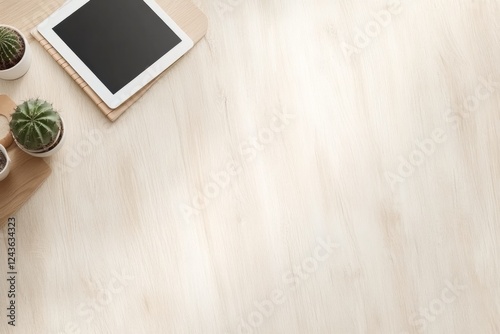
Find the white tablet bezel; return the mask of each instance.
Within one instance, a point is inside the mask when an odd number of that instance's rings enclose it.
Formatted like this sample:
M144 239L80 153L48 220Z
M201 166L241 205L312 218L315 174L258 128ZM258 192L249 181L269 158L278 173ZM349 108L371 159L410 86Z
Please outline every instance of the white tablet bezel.
M103 101L106 105L112 109L116 108L127 100L160 74L192 48L194 44L190 37L172 20L154 0L143 0L170 28L182 41L172 49L125 86L117 92L113 94L84 63L55 32L53 28L81 7L91 0L73 0L68 2L50 16L37 27L39 32L69 64Z

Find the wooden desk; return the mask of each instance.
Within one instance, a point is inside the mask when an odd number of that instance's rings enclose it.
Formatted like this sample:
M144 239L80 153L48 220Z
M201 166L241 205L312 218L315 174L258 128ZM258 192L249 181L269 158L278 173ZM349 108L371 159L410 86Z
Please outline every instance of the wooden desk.
M16 215L17 328L10 327L4 314L0 323L0 333L89 333L395 333L498 333L500 329L499 245L500 231L500 74L498 20L500 8L495 1L406 1L398 5L382 1L216 1L200 0L195 2L210 19L208 36L114 124L108 122L88 98L37 43L32 43L35 60L26 77L14 82L0 82L0 90L18 101L37 96L53 102L67 122L68 136L65 148L49 161L54 172L37 193ZM0 260L0 307L7 313L7 226L2 229ZM33 0L17 0L27 8L41 5ZM14 0L3 1L8 9ZM364 38L358 29L369 31Z

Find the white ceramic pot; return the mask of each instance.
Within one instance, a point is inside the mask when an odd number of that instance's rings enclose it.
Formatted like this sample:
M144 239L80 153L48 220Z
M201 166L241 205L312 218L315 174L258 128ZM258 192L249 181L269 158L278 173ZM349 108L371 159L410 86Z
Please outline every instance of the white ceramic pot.
M0 152L5 156L7 161L5 166L0 172L0 181L4 180L9 174L10 173L11 165L11 161L6 149L3 145L0 145Z
M17 29L13 27L6 25L1 25L11 29L19 33L22 37L25 44L25 52L23 58L14 67L4 70L0 70L0 79L9 80L14 80L24 76L30 67L32 60L32 53L31 48L27 40L23 34Z
M32 151L28 150L18 143L16 139L14 137L14 140L19 148L26 153L35 157L42 158L49 157L57 153L62 147L65 141L66 137L66 131L62 117L61 118L61 130L59 135L59 139L55 140L59 142L48 150L46 151Z

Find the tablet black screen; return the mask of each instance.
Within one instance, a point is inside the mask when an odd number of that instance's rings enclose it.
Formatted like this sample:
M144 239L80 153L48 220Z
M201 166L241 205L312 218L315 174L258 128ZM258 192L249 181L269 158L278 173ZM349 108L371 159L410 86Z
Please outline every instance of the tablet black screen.
M182 41L156 14L143 0L91 0L63 21L54 27L54 31L113 94L121 89L178 44Z

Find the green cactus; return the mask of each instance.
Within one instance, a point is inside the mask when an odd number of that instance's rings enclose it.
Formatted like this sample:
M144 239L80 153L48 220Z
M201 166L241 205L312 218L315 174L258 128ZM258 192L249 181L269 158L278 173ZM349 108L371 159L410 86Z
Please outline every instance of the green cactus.
M44 100L36 99L30 99L17 106L9 123L12 134L18 143L28 150L33 151L39 151L49 148L57 138L61 128L61 119L58 113L54 110L52 105Z
M25 45L24 41L22 37L19 33L12 29L4 26L0 26L0 70L5 70L17 65L24 55L25 51Z

